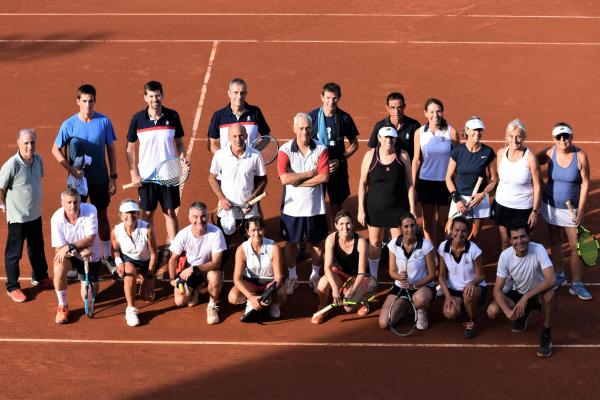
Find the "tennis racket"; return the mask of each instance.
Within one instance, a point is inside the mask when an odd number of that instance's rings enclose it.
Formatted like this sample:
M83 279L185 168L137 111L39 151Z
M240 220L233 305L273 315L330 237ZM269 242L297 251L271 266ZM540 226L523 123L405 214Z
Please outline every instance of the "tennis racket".
M273 298L277 291L278 287L277 282L273 281L268 284L259 288L259 291L264 290L259 298L259 302L262 307L268 307L271 303ZM248 322L252 320L257 316L258 310L252 309L244 313L240 320L243 322Z
M340 294L341 302L337 303L333 303L313 314L313 319L328 312L335 307L344 306L353 306L363 304L373 300L378 296L377 289L377 280L369 274L364 273L360 273L347 279L340 290Z
M261 153L265 166L270 164L277 159L279 145L276 139L271 136L265 135L259 137L253 141L250 147L257 150Z
M163 186L170 187L178 186L185 182L188 178L190 173L190 169L185 160L178 157L172 157L160 162L150 176L142 180L141 183L155 183ZM127 189L139 186L134 182L122 186L123 189Z
M466 214L460 213L462 212L457 211L448 219L445 228L445 232L447 237L449 238L451 233L451 228L453 219L459 216L464 216L468 219L474 219L474 211L471 207L467 207ZM471 195L471 200L479 191L479 189L483 181L483 177L479 176ZM467 239L471 239L473 232L472 229Z
M585 265L591 267L595 266L598 260L600 246L597 240L590 231L581 225L577 225L577 245L576 243L577 253L582 261ZM571 216L574 223L578 217L577 216L570 200L566 200L566 204Z
M96 295L95 290L94 283L89 281L89 262L86 257L84 260L85 284L84 309L85 313L89 319L93 317L95 299Z
M415 332L416 328L416 308L412 300L412 297L409 290L401 287L400 290L389 309L388 318L390 330L397 335L403 337L408 336ZM403 271L407 272L408 261L406 261Z
M175 273L175 276L177 276L176 282L176 286L180 293L189 296L191 292L187 284L187 281L182 279L179 275L187 266L187 257L184 250L179 258Z

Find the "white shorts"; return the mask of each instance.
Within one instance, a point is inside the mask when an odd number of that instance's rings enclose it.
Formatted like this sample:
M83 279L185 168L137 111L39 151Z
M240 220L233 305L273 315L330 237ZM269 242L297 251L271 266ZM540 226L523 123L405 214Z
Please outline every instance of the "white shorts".
M491 213L491 208L490 204L489 195L486 195L483 199L473 210L473 216L471 216L469 212L465 217L469 219L471 218L478 219L486 218L490 217ZM455 202L451 201L448 217L451 218L457 216L457 207ZM472 196L465 196L461 195L462 200L466 203L468 203Z
M541 213L544 219L548 224L562 227L577 227L573 222L571 214L568 209L564 209L556 208L547 204L543 201L541 208ZM574 209L575 213L577 214L578 209Z

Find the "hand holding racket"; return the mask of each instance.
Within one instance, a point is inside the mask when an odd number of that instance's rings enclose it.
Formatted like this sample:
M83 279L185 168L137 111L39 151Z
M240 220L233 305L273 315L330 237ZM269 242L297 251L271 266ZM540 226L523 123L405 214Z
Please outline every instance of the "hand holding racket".
M409 283L407 278L406 280L402 282L399 292L396 298L389 308L388 319L390 330L398 336L407 336L413 333L416 329L416 308L413 302L411 294L409 290ZM408 264L408 260L406 260L404 267L400 270L400 274L407 274Z
M453 219L457 217L462 215L471 220L474 216L473 210L476 205L471 206L473 199L478 192L481 185L483 181L483 177L479 176L471 195L471 198L467 206L463 206L461 201L456 203L457 207L457 211L448 219L444 231L449 238L451 233L451 228ZM468 238L470 239L472 235L472 230ZM461 206L464 208L461 210Z
M332 308L340 306L354 306L366 303L373 300L377 295L377 280L369 274L364 273L360 273L346 280L339 292L341 300L333 303L313 314L313 318L315 318L330 311Z
M84 285L85 289L84 304L84 309L85 313L88 318L92 318L94 311L94 307L96 295L94 283L89 281L89 251L84 257L84 263L85 281Z
M590 267L595 266L598 260L600 245L597 240L591 232L580 224L578 224L577 229L577 244L576 242L577 253L584 264ZM575 212L571 202L567 199L566 205L571 215L573 223L577 224L580 220Z
M278 286L276 281L271 281L265 288L262 294L257 297L256 301L258 308L254 308L256 306L253 304L253 308L246 311L242 316L241 319L242 322L249 322L253 320L259 310L263 307L268 307L271 303L273 298L277 291ZM253 303L255 303L251 299L247 299Z
M140 184L133 182L122 186L123 189L127 189L139 186L144 183L155 183L163 186L170 187L178 186L185 182L188 178L191 170L187 161L178 157L171 157L159 163L151 175L140 182Z
M277 159L279 147L277 140L273 136L263 135L254 140L250 146L250 147L259 151L263 159L264 164L268 165Z

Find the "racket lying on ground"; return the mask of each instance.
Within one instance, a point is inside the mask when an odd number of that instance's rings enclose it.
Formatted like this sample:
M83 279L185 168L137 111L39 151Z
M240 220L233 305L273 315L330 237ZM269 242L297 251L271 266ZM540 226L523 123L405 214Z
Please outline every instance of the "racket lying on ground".
M411 335L416 329L416 308L413 302L412 297L408 289L400 288L400 291L389 308L388 317L390 330L397 335L403 337ZM407 271L407 263L406 261L403 271Z
M471 207L466 207L467 209L466 214L460 213L462 212L457 211L448 219L445 228L445 233L448 238L451 233L451 228L453 219L459 216L463 216L469 219L474 219L474 211ZM479 191L479 189L483 181L483 177L479 176L471 195L471 200ZM472 229L467 239L471 239L473 232Z
M338 303L333 303L316 312L312 317L315 318L330 311L332 308L342 306L354 306L364 304L374 300L378 296L377 289L377 280L369 274L364 273L360 273L347 279L340 289L340 297L341 301Z
M598 260L600 245L596 239L590 231L581 225L577 225L577 253L585 265L590 267L595 266ZM576 222L577 216L569 199L565 202L571 215L573 222Z
M276 281L273 281L268 284L259 288L259 290L264 290L260 296L258 300L262 307L268 307L271 303L273 298L277 291L278 287ZM258 315L258 310L252 309L244 313L240 320L243 322L249 322L253 320Z
M252 142L251 147L259 151L261 153L265 166L270 164L277 159L279 145L276 139L272 136L264 135L265 136L260 136Z
M264 192L243 204L232 203L232 208L230 209L235 219L235 231L227 234L230 235L238 231L238 230L244 222L244 218L235 218L237 216L244 216L244 210L248 209L260 201L267 196L268 193ZM225 210L221 208L217 208L211 215L211 222L215 225L217 225L217 217L223 219L222 214Z
M150 176L142 180L141 183L155 183L163 186L170 187L178 186L185 182L188 178L190 173L190 169L185 160L178 157L172 157L160 162ZM138 187L138 185L134 183L130 183L122 186L123 189L130 189L128 188Z
M96 296L94 283L89 281L89 262L87 258L84 258L85 285L84 308L85 313L88 318L92 318L94 311L94 305Z

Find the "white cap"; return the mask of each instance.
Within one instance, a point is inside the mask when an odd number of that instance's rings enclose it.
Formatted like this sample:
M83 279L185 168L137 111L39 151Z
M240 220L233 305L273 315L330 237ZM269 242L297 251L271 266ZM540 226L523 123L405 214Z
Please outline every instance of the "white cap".
M479 129L486 129L482 120L478 118L473 118L471 119L470 119L466 122L465 127L472 130Z
M385 126L381 128L380 128L378 132L378 135L384 137L392 137L397 138L398 136L397 132L395 128L390 126Z
M123 213L130 212L139 212L140 210L139 206L136 202L132 201L128 201L120 205L119 210L119 212Z
M553 137L556 137L562 134L565 134L572 135L572 130L567 126L561 125L554 128L553 127L552 133Z

